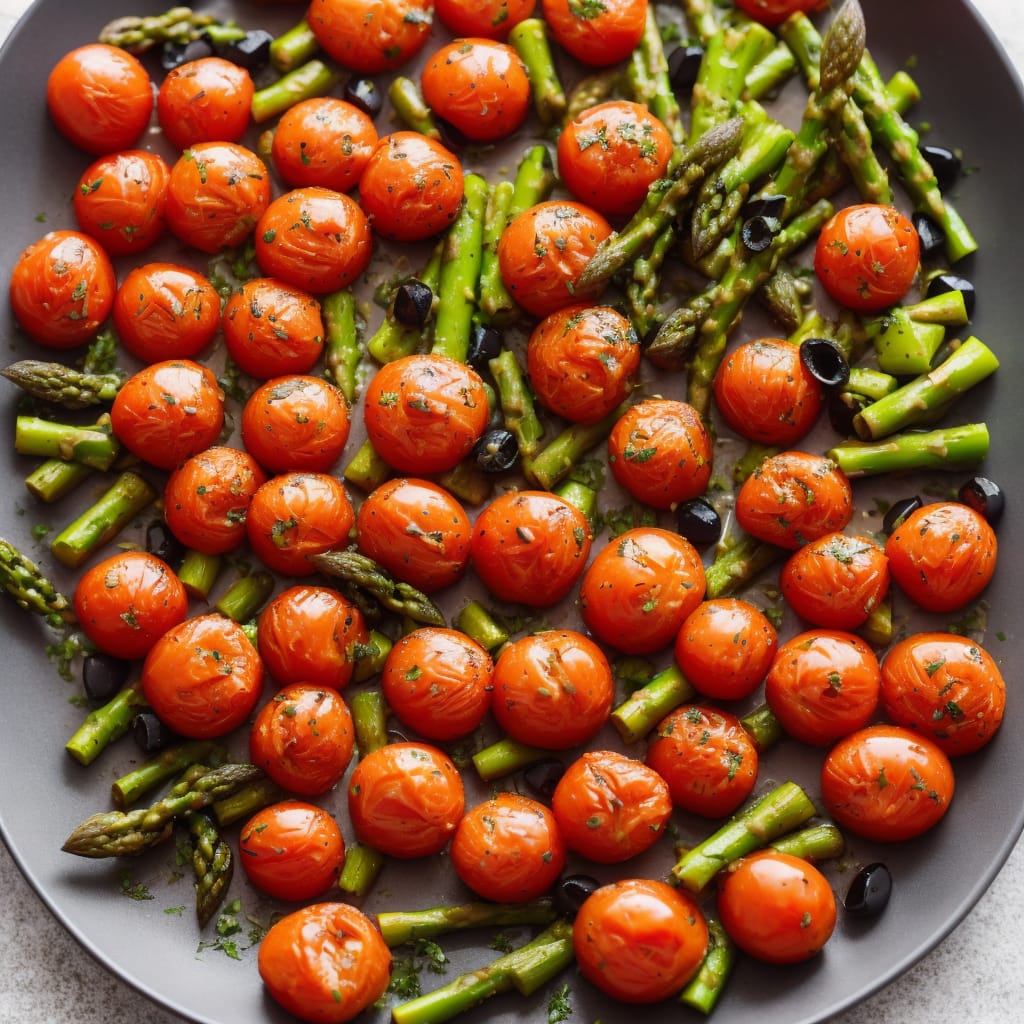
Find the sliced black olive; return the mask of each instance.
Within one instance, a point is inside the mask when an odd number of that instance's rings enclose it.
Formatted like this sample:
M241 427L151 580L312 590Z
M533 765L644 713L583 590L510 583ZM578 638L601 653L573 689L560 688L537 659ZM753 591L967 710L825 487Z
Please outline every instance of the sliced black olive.
M756 217L763 217L773 220L780 221L783 215L788 198L785 194L774 194L750 200L743 205L741 215L744 220Z
M889 901L892 890L892 876L885 864L878 862L863 867L853 879L844 898L844 907L847 913L855 917L865 918L877 916L883 912Z
M154 754L176 741L177 737L152 711L142 711L135 715L131 724L133 738L141 751L146 754Z
M377 117L383 106L383 94L381 90L372 79L364 77L351 77L344 87L344 99L365 113L372 118Z
M170 564L176 564L184 555L184 548L162 520L154 520L147 526L145 534L145 547L147 552Z
M945 147L930 145L922 145L919 150L931 167L939 187L940 191L946 192L956 184L962 169L962 163L960 158L957 154Z
M751 252L757 253L766 250L780 230L780 223L777 219L764 216L754 216L744 220L741 231L741 235L744 246Z
M838 343L828 338L806 338L799 346L800 358L803 365L812 376L825 388L833 389L845 386L849 382L850 368L845 355Z
M883 518L883 532L888 536L901 526L909 516L923 506L922 500L917 495L896 501L888 510Z
M128 682L130 667L128 662L109 654L99 652L86 655L83 660L83 686L87 699L93 704L104 704L113 698Z
M830 424L835 432L845 437L849 437L855 435L854 417L871 401L863 396L838 390L831 393L828 398L826 408Z
M1005 498L1004 493L997 483L985 477L976 476L967 481L959 488L958 495L960 501L972 508L985 518L990 524L995 525L1003 514L1005 507Z
M161 64L164 70L171 70L185 63L214 55L214 49L212 45L207 39L201 37L184 43L169 41L163 44L161 55Z
M467 357L467 363L480 374L487 372L487 364L501 353L504 341L502 334L491 326L477 325L472 329Z
M722 524L719 515L711 503L703 498L696 498L679 505L676 510L676 522L677 532L696 547L706 547L717 542L721 535Z
M471 455L479 467L486 472L499 473L512 469L518 462L520 454L517 439L510 431L503 427L495 427L485 431L472 448Z
M586 875L579 874L564 876L557 884L554 891L554 907L558 913L569 919L574 919L580 908L588 897L601 886L598 880Z
M966 311L969 318L973 317L976 293L973 283L966 279L955 274L947 272L934 277L929 281L926 293L927 297L931 297L951 291L960 291L963 296Z
M425 324L433 308L434 294L429 285L413 278L402 283L396 290L393 301L392 308L394 319L404 326L419 328Z
M704 54L704 49L696 44L676 48L668 57L668 69L670 82L673 90L676 94L686 94L690 92L695 84Z
M213 49L218 56L250 71L256 71L269 64L271 44L274 36L266 30L259 29L246 32L242 38L213 42Z
M927 214L916 212L911 217L912 223L919 237L921 256L930 257L940 253L944 250L946 240L945 233Z
M549 802L557 785L565 771L565 766L562 761L555 758L543 758L532 763L524 769L523 776L525 783L538 798Z

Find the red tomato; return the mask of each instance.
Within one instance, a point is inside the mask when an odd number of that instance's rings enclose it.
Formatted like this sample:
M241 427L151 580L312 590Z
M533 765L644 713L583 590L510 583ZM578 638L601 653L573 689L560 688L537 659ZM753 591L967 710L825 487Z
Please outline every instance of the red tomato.
M346 903L331 902L305 906L277 920L262 939L258 949L258 967L261 979L273 998L287 1011L301 1020L323 1024L344 1024L380 999L389 985L392 956L373 921L356 908Z
M554 750L566 749L591 739L605 723L613 703L614 684L610 665L600 648L585 636L572 630L551 630L524 636L503 646L495 664L492 712L499 725L514 739L527 744Z
M836 901L828 882L819 870L805 860L773 850L762 850L743 858L725 873L718 892L717 908L721 923L729 936L741 950L758 959L772 964L790 964L802 962L818 954L833 932L837 917Z
M465 799L461 777L453 762L440 750L425 743L390 743L368 754L356 765L349 782L348 807L353 826L361 841L386 854L402 860L436 854L445 847L463 816Z
M452 864L460 880L482 898L505 903L521 903L540 897L555 883L566 863L566 845L553 814L543 804L515 793L506 792L484 801L466 812L452 838L450 853Z
M637 878L627 878L602 886L585 900L575 918L573 936L576 960L583 975L603 992L615 999L632 1004L650 1004L677 995L695 973L704 957L708 942L707 926L701 909L690 896L660 881Z
M92 43L74 49L61 58L48 74L46 100L50 116L61 133L79 148L96 155L130 148L142 134L149 123L154 103L152 82L140 61L122 48L100 43Z
M286 800L269 806L257 812L242 828L239 839L240 860L248 880L258 889L275 898L297 902L322 896L335 881L345 858L343 837L336 823L324 809L298 800Z
M151 648L143 665L141 677L142 692L157 716L173 731L187 738L208 739L227 735L246 721L258 701L263 681L263 665L255 648L240 625L218 614L213 613L188 619L164 633Z
M592 66L608 66L625 59L630 55L642 37L648 4L645 0L542 0L543 14L555 41L577 60Z
M12 311L22 329L35 341L50 348L67 349L79 346L91 340L106 319L112 307L116 286L114 270L109 257L99 244L87 235L67 229L48 233L21 253L11 273L9 295Z
M878 311L898 303L910 289L919 268L920 246L918 235L910 220L892 206L865 203L842 208L821 228L815 248L814 265L815 272L828 294L840 304L862 312Z
M742 11L760 23L769 26L774 26L780 24L790 15L796 12L808 12L822 9L826 0L735 0L736 6Z
M374 74L395 69L419 52L429 37L433 10L432 0L312 0L306 17L319 44L327 54L351 71L363 74Z
M165 135L175 148L184 149L202 142L238 142L246 132L251 118L251 104L255 89L251 75L246 69L221 57L209 56L179 64L167 73L158 90L156 102L158 120Z
M602 641L627 654L649 654L670 645L687 617L703 599L706 587L703 565L699 554L687 540L669 531L657 528L640 527L627 531L608 543L595 557L580 583L580 609L584 623Z
M662 835L672 813L672 802L667 785L660 775L642 762L614 751L594 750L586 752L569 765L556 786L551 803L556 822L570 849L596 863L620 863L649 849Z
M515 26L532 15L537 0L480 0L469 6L462 0L437 0L434 6L436 15L455 36L468 37L473 36L500 39L504 39Z
M844 738L827 754L821 772L821 790L824 813L832 816L840 827L869 840L880 842L903 841L920 835L936 825L946 813L955 791L954 774L948 756L931 740L911 730L896 725L873 725Z

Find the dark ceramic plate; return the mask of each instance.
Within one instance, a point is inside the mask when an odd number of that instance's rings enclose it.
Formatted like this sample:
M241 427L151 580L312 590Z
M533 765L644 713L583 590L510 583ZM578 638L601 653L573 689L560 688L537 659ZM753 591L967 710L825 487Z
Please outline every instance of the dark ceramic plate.
M108 806L108 785L138 757L127 740L85 771L65 755L62 745L82 719L78 684L63 681L42 651L49 637L10 602L0 602L0 628L5 636L0 741L6 783L0 789L0 822L6 843L40 897L90 953L133 986L185 1017L211 1024L267 1024L288 1019L262 991L245 929L238 937L241 961L203 946L189 910L192 894L188 879L175 881L174 851L159 851L126 865L79 861L59 851L66 834L87 814ZM932 0L864 0L871 49L886 76L910 61L925 98L911 114L913 123L933 125L929 139L961 148L970 171L956 191L957 205L980 241L980 251L956 269L975 280L980 295L973 329L1002 359L1000 372L953 412L959 422L986 418L995 438L985 472L1005 486L1011 511L1000 527L1000 569L986 596L990 607L983 639L1012 681L1023 672L1015 589L1024 570L1024 537L1015 511L1024 504L1024 471L1014 447L1024 435L1024 407L1018 390L1024 371L1024 349L1019 344L1019 244L1024 232L1018 172L1024 161L1024 109L1017 81L995 42L966 3L948 0L937 18ZM846 864L887 860L897 883L887 914L869 926L842 919L824 955L801 967L775 970L742 960L715 1015L716 1024L816 1022L854 1004L898 976L942 939L974 905L1006 859L1024 823L1016 781L1024 771L1024 706L1011 694L1004 728L987 750L956 765L959 789L942 826L915 842L885 849L854 841ZM48 229L73 225L68 196L86 161L59 138L48 122L43 101L46 72L65 51L95 37L99 27L116 15L162 11L160 0L96 0L86 5L40 0L13 32L0 55L0 92L5 104L4 230L0 248L0 280L6 280L20 250ZM74 581L58 572L46 548L31 538L34 524L63 525L81 496L58 508L37 507L20 487L28 463L14 454L10 438L17 396L7 384L0 393L7 444L0 446L0 469L10 484L0 504L0 532L33 553L70 591ZM389 867L369 908L425 906L465 898L440 861ZM816 795L819 754L786 745L767 759L760 785L795 777ZM957 477L934 481L915 478L856 486L861 529L878 529L873 496L899 497L936 486L948 490ZM576 1021L629 1022L635 1011L609 1003L579 978L571 977ZM526 1000L506 995L468 1016L470 1020L546 1020L546 995ZM215 8L252 26L284 29L300 8L261 8L239 3ZM242 900L242 912L265 922L273 910L236 878L232 894ZM470 940L447 943L455 971L484 958ZM1 313L11 359L30 351L13 324L4 296ZM671 1004L650 1009L650 1020L677 1022L697 1015ZM153 899L137 903L120 895L122 876L147 887ZM664 875L672 854L663 848L655 859L632 869ZM696 839L707 826L684 820L684 838ZM849 881L849 868L831 876L840 895ZM345 821L343 802L336 792L327 803ZM739 331L745 337L758 328L752 316ZM183 255L170 243L166 255Z

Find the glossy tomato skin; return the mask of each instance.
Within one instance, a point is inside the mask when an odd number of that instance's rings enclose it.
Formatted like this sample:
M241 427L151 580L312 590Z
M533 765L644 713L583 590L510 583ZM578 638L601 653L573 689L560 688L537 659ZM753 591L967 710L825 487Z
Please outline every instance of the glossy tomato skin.
M566 846L558 825L550 810L541 803L516 793L506 792L484 801L466 812L452 838L450 853L453 867L460 880L482 898L500 902L519 903L538 898L548 891L558 878L566 862Z
M895 725L872 725L840 740L827 754L821 770L821 791L824 813L831 815L839 826L861 837L878 842L893 842L914 838L935 826L945 816L955 791L954 773L948 757L932 740L904 727Z
M435 4L435 14L456 37L482 37L503 40L515 26L532 15L536 5L536 0L481 0L469 6L462 0L439 0Z
M143 665L141 677L142 692L161 721L181 736L197 739L210 739L226 735L244 723L259 699L263 678L263 665L256 650L240 626L219 614L212 613L188 619L165 633L151 648Z
M836 901L828 882L818 869L805 860L773 850L763 850L745 857L725 872L719 890L717 908L723 927L740 949L757 959L774 964L791 964L801 962L817 955L831 936L837 920Z
M892 206L866 203L846 207L837 212L821 229L815 248L814 265L815 273L830 296L842 305L863 312L879 311L900 301L910 288L919 269L920 241L912 223Z
M708 941L707 925L701 909L689 895L660 881L650 879L626 878L601 887L585 900L574 921L573 940L576 959L583 975L604 993L619 1001L631 1004L651 1004L677 994L696 972L706 952Z
M736 0L736 6L755 20L767 26L779 25L790 15L797 12L807 12L819 10L823 7L823 0Z
M682 537L657 527L640 527L627 531L608 543L591 562L580 583L581 614L585 624L599 639L626 654L649 654L672 644L682 624L704 597L706 586L703 564L697 550Z
M93 238L80 232L60 230L47 233L20 254L11 273L9 295L12 312L23 330L35 341L49 348L70 349L88 342L107 318L112 306L116 288L114 269L107 253Z
M391 953L372 920L352 905L339 902L325 902L302 907L275 921L259 944L258 969L265 986L275 1000L287 1011L301 1020L318 1024L345 1024L374 1003L385 993L390 979Z
M364 756L351 775L348 792L348 807L352 823L360 840L389 855L402 860L437 854L447 845L465 811L465 795L459 771L445 753L430 744L403 742L388 744Z
M430 35L433 7L431 0L313 0L307 12L307 19L318 42L325 52L349 70L363 74L376 74L395 69L416 55L423 47Z
M621 863L647 850L661 838L673 810L668 786L660 775L641 761L610 750L589 750L569 765L556 786L551 803L552 811L568 847L576 853L596 863Z
M251 104L255 89L251 75L247 70L221 57L211 56L182 63L168 72L159 87L156 102L158 120L165 135L176 149L185 149L197 143L218 141L239 142L246 131L251 119Z
M617 63L629 56L642 38L648 0L603 0L598 4L577 3L570 0L541 0L543 14L555 41L576 59L585 64L602 67Z

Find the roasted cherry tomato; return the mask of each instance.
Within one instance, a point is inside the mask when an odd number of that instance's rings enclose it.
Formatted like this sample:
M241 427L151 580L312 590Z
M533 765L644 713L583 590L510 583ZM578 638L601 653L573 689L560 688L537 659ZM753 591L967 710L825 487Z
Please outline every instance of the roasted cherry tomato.
M183 63L169 71L160 85L156 100L158 120L165 135L174 147L182 150L201 142L238 142L246 132L251 119L251 104L255 89L251 75L247 70L221 57L209 56Z
M543 317L567 305L596 299L601 289L577 289L575 282L603 240L611 234L611 226L600 213L582 204L557 200L550 200L535 205L514 218L502 234L498 244L498 257L501 276L511 295L522 308L537 317Z
M776 629L762 611L748 601L727 597L702 601L682 624L674 644L675 658L684 675L701 694L718 700L737 700L752 694L764 679L775 653L777 642Z
M648 654L672 644L682 624L704 597L706 586L703 564L697 550L682 537L657 527L639 527L627 531L608 543L596 556L584 575L580 585L581 614L584 622L600 640L627 654Z
M354 753L354 732L351 713L336 689L301 683L288 686L277 693L258 713L249 736L250 755L253 763L262 768L273 782L292 793L302 796L317 796L325 793L340 781Z
M77 620L89 640L102 651L126 659L142 658L167 630L183 622L188 614L188 601L185 589L171 568L162 559L143 551L126 551L107 558L87 570L78 581L73 600Z
M926 631L907 637L890 648L882 663L881 699L885 712L892 721L929 737L950 757L976 752L991 740L1002 723L1006 699L1005 682L995 661L989 653L975 642L959 635Z
M996 567L998 550L996 534L985 518L969 506L955 502L938 502L925 505L908 516L888 538L885 549L893 579L915 604L929 612L947 612L959 609L980 595L991 579Z
M465 797L461 777L453 762L440 750L428 744L405 742L388 744L364 756L351 775L348 792L348 809L356 833L361 841L386 854L402 860L437 854L447 845L465 811Z
M374 74L395 69L418 53L429 37L432 23L433 0L312 0L306 16L317 41L324 51L347 69L362 74Z
M596 2L578 2L574 0L541 0L543 14L555 41L570 54L582 63L592 66L608 66L628 58L642 37L648 5L647 0L600 0Z
M286 575L305 576L317 571L310 559L313 555L347 546L355 519L354 510L342 483L326 473L288 472L272 477L257 489L251 498L246 519L247 536L254 553L272 570Z
M100 43L92 43L74 49L61 58L50 72L47 83L46 100L50 116L61 133L79 148L96 155L114 152L132 147L148 126L154 105L153 86L148 74L138 59L122 48Z
M110 313L116 289L114 270L109 257L103 248L88 235L68 230L49 232L22 252L12 270L9 287L11 309L19 324L34 341L51 348L67 350L90 341Z
M319 1024L345 1024L383 996L390 980L391 952L373 921L358 909L347 903L329 902L305 906L277 920L259 943L258 968L262 981L273 998L289 1013L304 1021Z
M208 739L227 735L246 721L258 701L263 681L263 664L255 648L240 625L221 615L212 613L188 619L164 633L151 648L144 662L141 675L142 692L153 710L164 724L182 737Z
M677 995L695 973L705 954L708 942L707 926L701 909L689 895L660 881L640 878L627 878L600 887L583 902L574 921L573 938L576 959L583 975L604 993L620 1001L633 1004L654 1003Z
M146 366L128 379L118 392L111 407L111 426L116 437L137 457L160 469L171 470L193 455L211 446L221 433L224 417L223 396L214 373L210 368L189 360L167 360Z
M767 26L774 26L780 24L790 15L797 12L807 12L819 10L824 6L826 0L735 0L736 6L755 20Z
M672 138L664 124L643 105L625 100L611 100L588 108L565 126L558 137L557 154L559 176L574 197L609 217L623 217L633 214L644 199L651 184L664 176L673 148Z
M609 465L616 480L632 497L657 509L666 510L705 493L713 467L713 446L710 434L697 410L686 402L662 398L650 398L631 406L614 424L608 440Z
M755 745L738 719L730 713L701 705L688 704L675 709L659 723L647 752L646 763L666 781L673 803L689 812L712 818L724 817L732 813L747 799L757 781L759 758Z
M505 903L525 902L539 897L549 890L558 878L566 862L566 845L554 816L543 804L517 793L505 792L482 802L466 812L452 838L450 853L453 867L460 880L482 898Z
M401 357L382 366L367 385L363 411L367 435L379 455L397 471L419 475L442 472L453 467L468 454L485 429L489 418L488 402L481 378L471 367L448 357L425 353Z
M813 630L796 635L780 646L765 679L765 699L786 732L797 739L813 745L825 746L867 725L875 716L880 694L881 676L877 659L870 647L854 634L838 631Z
M832 461L822 456L796 451L788 451L766 458L741 486L736 499L736 518L741 527L758 539L793 550L826 534L841 531L850 521L853 511L852 489L846 476Z
M572 630L550 630L523 636L503 646L495 665L492 711L497 722L512 738L528 744L549 749L566 749L591 739L605 723L614 699L614 683L609 663L601 649L584 635Z
M257 812L242 828L239 838L240 861L248 879L256 888L275 898L298 902L323 895L336 880L345 858L344 840L337 823L324 809L299 800L286 800L271 805Z
M818 869L803 859L773 850L762 850L743 858L724 873L718 892L717 909L722 925L729 936L742 951L760 960L775 964L799 963L818 954L832 934L838 917L835 897L827 880Z
M584 753L566 769L556 787L551 801L552 811L567 845L573 851L597 863L620 863L649 849L662 835L672 813L672 803L667 784L661 776L642 762L615 751L592 750Z
M515 26L532 15L536 4L536 0L480 0L468 6L464 0L438 0L434 6L436 15L456 37L479 37L504 39Z
M544 407L572 422L593 424L610 414L629 394L640 366L641 354L639 340L629 320L615 309L607 306L570 305L547 315L531 333L527 347L527 370L534 393Z
M842 305L863 312L877 311L896 304L909 290L919 269L920 247L918 234L910 220L892 206L866 203L842 208L821 228L815 248L814 265L815 272L828 294Z
M894 725L872 725L840 740L826 756L821 773L821 792L824 812L832 817L840 827L867 839L880 842L903 841L920 835L936 825L946 813L955 791L954 773L948 757L932 740L910 729Z
M283 590L272 599L259 615L257 635L259 651L268 671L281 684L309 683L315 686L341 690L350 682L357 660L371 639L361 610L336 591L325 587L297 585Z

